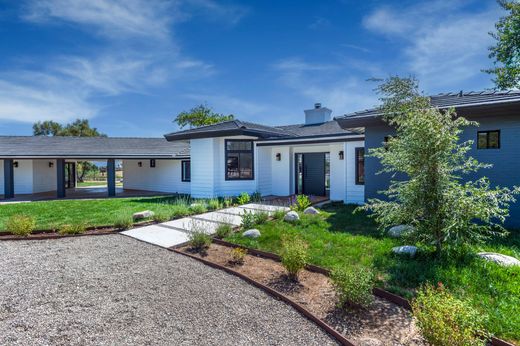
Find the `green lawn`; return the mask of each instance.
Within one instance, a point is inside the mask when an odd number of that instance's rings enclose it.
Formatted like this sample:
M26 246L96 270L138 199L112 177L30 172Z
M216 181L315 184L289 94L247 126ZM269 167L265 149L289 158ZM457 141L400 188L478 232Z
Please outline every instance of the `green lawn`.
M107 186L107 182L105 181L85 181L83 182L79 182L77 183L77 187L84 187L101 186ZM116 186L121 187L122 185L123 184L118 182L117 181Z
M436 283L441 282L454 292L456 296L468 300L489 317L488 328L496 336L513 341L520 341L520 268L504 268L492 263L488 263L472 256L452 262L438 260L430 254L420 255L413 259L399 257L391 253L391 248L398 245L405 245L398 240L382 236L376 229L375 224L362 213L353 214L354 207L340 204L335 204L325 207L319 217L303 216L299 224L292 225L282 221L273 221L256 227L261 231L262 235L256 240L246 239L238 233L226 239L246 246L273 252L279 252L282 238L287 235L300 235L308 244L312 264L330 268L336 265L356 265L360 264L373 267L378 275L378 285L396 293L410 298L417 287L426 282ZM520 258L520 232L512 232L507 238L487 244L474 250L481 250L499 252Z
M51 229L64 224L83 223L92 226L111 225L116 217L121 214L130 215L136 212L146 210L169 213L172 217L181 216L182 212L186 212L188 204L184 199L184 205L179 205L177 202L180 198L172 196L162 196L158 197L128 198L121 198L90 200L62 200L9 204L0 205L0 230L5 230L5 223L10 216L18 214L33 216L36 221L36 229Z

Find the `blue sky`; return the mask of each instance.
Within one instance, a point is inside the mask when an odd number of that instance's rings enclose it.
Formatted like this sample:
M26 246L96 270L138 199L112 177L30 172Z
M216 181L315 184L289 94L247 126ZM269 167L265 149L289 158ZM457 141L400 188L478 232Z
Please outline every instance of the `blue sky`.
M494 0L366 1L343 0L317 1L118 0L32 0L0 1L0 135L31 135L31 124L38 120L70 121L78 117L89 118L94 126L111 136L159 136L177 129L172 122L177 113L205 102L217 112L235 115L239 119L271 124L286 124L303 122L303 111L318 101L333 110L333 115L364 109L377 104L372 77L383 78L392 75L416 75L426 93L485 89L493 86L489 76L479 71L491 65L486 50L493 42L488 33L502 13Z

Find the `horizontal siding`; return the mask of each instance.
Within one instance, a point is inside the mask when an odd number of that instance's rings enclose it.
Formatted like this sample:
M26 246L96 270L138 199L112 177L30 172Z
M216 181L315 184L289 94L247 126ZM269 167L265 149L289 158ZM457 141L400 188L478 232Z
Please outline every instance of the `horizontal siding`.
M4 161L2 160L0 160L0 195L3 195L4 193Z
M272 195L272 179L271 175L272 171L271 167L272 161L272 149L269 147L257 147L257 156L256 173L258 184L258 191L263 195Z
M18 163L18 167L14 168L14 191L15 195L18 194L31 194L33 191L33 164L32 160L14 160Z
M56 165L55 160L33 160L33 193L53 191L57 190L57 176ZM49 167L49 162L53 162L53 167Z
M356 165L356 161L355 152L356 148L360 147L364 147L365 144L364 141L357 141L355 142L349 142L345 143L345 153L346 175L346 193L344 201L348 204L363 204L365 200L365 185L356 185L355 181L356 171L355 173Z
M215 154L214 149L214 139L208 138L210 139L196 139L190 141L191 171L191 196L198 198L210 198L215 196L214 175L215 175L214 158Z
M162 192L175 193L190 193L190 183L181 181L181 160L156 160L156 167L150 167L150 160L123 160L123 185L124 189L141 190ZM142 167L138 167L138 162L142 162Z

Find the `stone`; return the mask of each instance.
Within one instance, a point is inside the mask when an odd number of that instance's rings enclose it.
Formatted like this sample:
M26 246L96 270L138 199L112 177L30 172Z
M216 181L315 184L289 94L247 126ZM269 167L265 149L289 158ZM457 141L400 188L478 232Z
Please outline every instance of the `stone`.
M493 262L499 265L504 266L520 266L520 260L514 257L501 254L497 253L487 252L481 252L476 255L487 261Z
M415 230L413 226L405 225L399 225L397 226L391 227L388 231L388 235L391 237L395 238L399 238L406 235L411 233Z
M416 246L406 245L405 246L401 246L395 247L392 248L392 252L393 252L400 255L409 255L410 257L414 257L418 249Z
M255 239L259 237L260 237L261 234L259 230L257 229L251 229L242 233L242 236L249 238Z
M316 209L313 207L308 207L304 210L304 214L311 214L313 215L321 213Z
M285 215L284 220L287 221L291 222L299 220L300 218L297 212L295 211L290 211Z
M154 212L149 210L144 210L146 211L137 212L132 215L134 220L137 220L149 218L153 217L155 214Z

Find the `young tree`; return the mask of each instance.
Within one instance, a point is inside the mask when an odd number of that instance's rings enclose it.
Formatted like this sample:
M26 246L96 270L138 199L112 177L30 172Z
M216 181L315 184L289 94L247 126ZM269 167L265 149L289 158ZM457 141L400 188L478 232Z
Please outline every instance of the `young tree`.
M428 97L421 96L417 81L410 78L391 77L379 86L378 90L381 95L383 119L396 130L396 134L384 146L370 150L369 155L380 160L383 168L381 172L392 174L389 189L383 192L387 199L370 199L363 209L370 211L382 229L399 224L412 225L416 229L412 234L416 241L435 246L439 255L446 246L454 247L483 240L492 235L500 234L506 232L502 225L507 216L509 204L515 201L514 195L520 192L520 188L491 187L489 180L484 177L474 181L462 181L462 175L490 166L481 163L467 154L472 145L472 141L460 142L459 138L463 127L478 125L461 117L457 117L453 109L441 110L432 106Z
M174 121L178 124L180 128L187 126L192 127L196 127L213 124L234 119L234 115L225 115L218 113L213 112L213 110L206 105L202 104L195 107L188 111L184 111L178 114Z
M484 71L496 76L494 82L499 89L518 88L520 85L520 4L518 1L504 0L498 0L499 5L509 13L500 19L495 25L496 31L489 34L497 41L495 46L489 48L490 52L489 57L494 60L495 67Z

